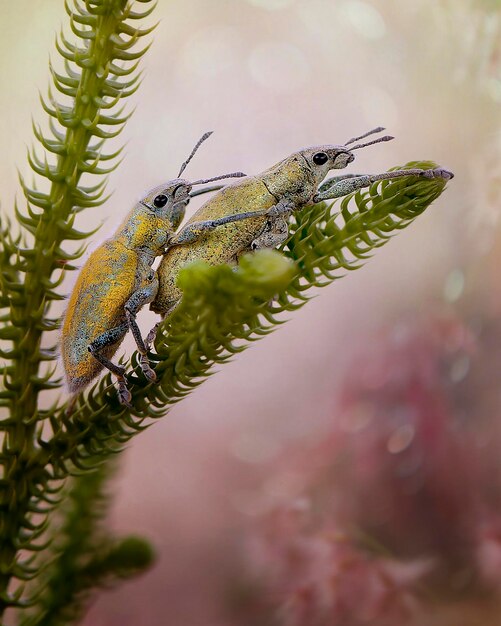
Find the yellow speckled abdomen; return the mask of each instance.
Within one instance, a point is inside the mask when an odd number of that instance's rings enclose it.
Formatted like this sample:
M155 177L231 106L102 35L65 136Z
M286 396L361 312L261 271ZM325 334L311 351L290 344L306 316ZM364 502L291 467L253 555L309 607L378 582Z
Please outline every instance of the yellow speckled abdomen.
M126 321L124 305L135 289L138 264L137 254L120 243L111 240L106 242L92 253L80 273L68 303L63 324L61 349L69 390L73 393L86 386L101 370L102 366L88 351L88 345L100 335ZM105 357L111 358L120 345L121 340L101 352Z
M175 284L180 269L192 261L201 260L213 265L229 262L246 249L261 232L266 225L267 217L260 216L220 226L198 242L173 247L164 255L158 270L159 290L156 298L149 308L158 313L166 313L181 298L181 292ZM188 223L214 219L255 210L257 211L269 208L278 201L268 190L265 184L256 177L248 177L221 190L200 208L192 217Z

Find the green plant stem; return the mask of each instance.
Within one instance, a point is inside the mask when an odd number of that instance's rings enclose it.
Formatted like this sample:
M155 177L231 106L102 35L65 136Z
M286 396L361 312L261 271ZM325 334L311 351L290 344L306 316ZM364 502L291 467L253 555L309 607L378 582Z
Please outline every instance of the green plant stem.
M51 181L46 211L36 214L29 208L31 220L36 219L36 227L30 227L35 241L32 251L25 251L24 280L20 292L23 297L11 297L11 324L16 330L8 373L8 389L10 393L10 417L2 423L5 434L2 456L4 474L0 515L0 616L7 607L17 603L17 598L7 592L11 577L16 574L16 554L23 549L36 550L34 542L43 532L42 525L23 535L20 531L48 478L36 464L36 430L39 417L38 398L42 390L59 386L59 381L50 381L52 372L40 374L41 363L55 359L55 349L41 349L42 333L57 329L57 320L48 318L50 301L58 298L53 289L60 281L50 282L55 271L61 271L67 259L60 246L72 228L75 207L81 205L79 184L82 174L89 171L87 152L98 125L102 122L101 107L109 108L103 98L112 60L116 57L116 36L120 33L128 13L126 0L104 0L93 5L96 18L93 38L89 37L85 57L75 60L81 69L74 101L69 109L51 102L64 129L59 152L54 166L46 165L41 173ZM80 233L72 230L70 238L80 238Z

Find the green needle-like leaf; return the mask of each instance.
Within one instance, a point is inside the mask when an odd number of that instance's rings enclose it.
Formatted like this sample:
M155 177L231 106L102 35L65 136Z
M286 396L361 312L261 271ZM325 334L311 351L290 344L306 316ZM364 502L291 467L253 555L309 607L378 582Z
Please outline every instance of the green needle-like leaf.
M65 4L70 18L70 36L60 35L56 42L56 48L63 60L63 71L50 66L53 85L41 105L49 118L50 135L46 136L37 123L32 126L38 147L28 151L28 162L40 186L30 186L21 178L24 207L16 206L17 232L3 217L0 227L0 334L7 347L2 347L1 356L5 363L0 403L9 413L0 423L3 439L1 459L3 481L0 491L0 616L6 608L25 603L22 587L15 588L15 579L23 580L32 574L18 559L20 550L39 551L45 526L32 524L33 511L44 510L43 503L52 504L47 489L51 476L50 470L34 464L38 422L54 415L38 410L40 392L62 386L55 376L52 362L57 358L56 350L41 349L42 339L54 345L57 339L43 336L58 330L58 321L50 317L50 303L66 296L59 291L65 272L74 268L66 261L80 256L65 248L65 242L86 238L90 235L74 227L75 215L83 209L98 206L106 200L100 183L92 188L81 186L82 174L103 175L115 168L118 154L102 155L101 142L119 133L128 117L115 107L136 87L138 61L144 52L143 36L152 29L142 28L130 11L134 3L126 0L74 0ZM60 93L65 104L56 100Z

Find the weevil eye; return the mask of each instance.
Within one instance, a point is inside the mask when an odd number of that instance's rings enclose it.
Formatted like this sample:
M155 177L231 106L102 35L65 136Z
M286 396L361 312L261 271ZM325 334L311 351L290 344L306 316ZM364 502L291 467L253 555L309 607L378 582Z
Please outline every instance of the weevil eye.
M164 207L167 203L168 199L166 195L162 194L158 195L154 199L153 203L156 208L160 208Z
M321 165L325 164L328 160L328 156L326 153L322 152L317 152L313 157L313 162L317 165Z

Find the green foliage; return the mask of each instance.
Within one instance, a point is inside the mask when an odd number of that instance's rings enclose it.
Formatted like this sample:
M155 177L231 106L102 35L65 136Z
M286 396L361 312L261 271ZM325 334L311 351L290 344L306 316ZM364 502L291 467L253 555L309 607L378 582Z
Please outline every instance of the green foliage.
M149 5L143 13L132 10L132 4L124 0L74 0L73 5L66 4L71 30L70 39L61 33L56 43L63 68L50 67L54 87L41 102L48 119L48 133L35 123L32 128L39 146L29 151L28 162L35 175L35 184L29 186L20 178L25 201L24 210L15 206L18 232L4 219L0 228L1 250L0 339L7 343L0 353L4 361L0 403L8 415L0 424L3 435L1 462L3 471L0 488L0 615L6 608L23 604L23 585L15 585L13 578L23 582L38 573L30 558L20 563L19 554L23 551L34 554L44 548L40 543L48 523L47 513L54 507L50 470L33 464L38 424L54 412L39 410L41 392L59 387L62 381L55 377L56 336L59 320L50 315L50 303L64 297L59 288L66 270L73 269L70 263L82 253L82 247L74 253L63 246L64 242L80 241L90 235L74 228L75 217L80 211L104 203L105 178L96 184L89 179L94 176L104 176L114 168L119 151L103 153L103 144L120 132L127 118L118 107L121 100L134 92L138 85L137 65L145 49L137 49L137 44L151 29L139 29L136 24L154 10L154 4L148 0L139 1ZM59 92L60 102L53 96L54 91Z
M40 574L29 589L32 595L37 598L35 611L21 622L22 626L55 626L73 623L81 616L90 592L93 588L112 584L117 579L124 579L138 574L150 567L154 559L153 550L146 540L133 536L118 540L110 536L102 524L110 500L106 490L106 484L110 476L111 464L101 464L97 469L71 479L71 486L64 494L64 501L57 515L62 521L61 529L54 523L56 530L52 532L53 542L44 559Z
M29 187L21 177L25 208L16 207L16 227L4 219L0 225L0 355L4 362L0 404L7 415L0 423L2 435L0 494L0 615L8 608L18 608L22 625L70 624L81 614L92 588L138 573L152 563L152 550L143 539L132 537L118 540L108 535L101 524L107 499L105 487L113 454L121 451L123 444L198 386L219 365L284 322L284 312L295 310L307 301L313 287L323 286L360 265L394 233L410 224L442 191L446 181L411 178L382 182L330 206L323 204L305 208L295 216L290 237L281 251L264 251L243 257L237 268L196 264L185 268L178 278L184 297L173 315L161 326L151 358L160 381L154 386L143 377L135 354L129 381L133 396L132 411L119 404L109 375L101 378L78 402L73 414L65 416L65 399L58 398L50 408L41 409L41 393L59 388L62 382L55 374L57 318L51 316L51 303L64 297L60 287L66 273L84 249L72 250L71 245L90 236L74 228L77 213L103 204L106 176L115 166L120 151L103 152L104 145L119 133L127 119L118 105L138 87L137 65L146 48L137 51L136 44L153 29L136 26L154 10L152 0L136 0L146 6L143 12L133 10L133 3L126 0L75 0L65 6L70 19L71 41L61 34L56 45L64 68L50 67L58 102L51 93L41 102L48 119L48 132L33 124L38 150L30 150L28 160L37 183ZM433 163L411 163L409 167L435 167Z

